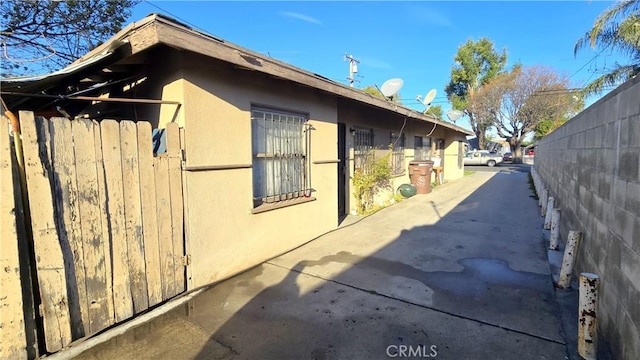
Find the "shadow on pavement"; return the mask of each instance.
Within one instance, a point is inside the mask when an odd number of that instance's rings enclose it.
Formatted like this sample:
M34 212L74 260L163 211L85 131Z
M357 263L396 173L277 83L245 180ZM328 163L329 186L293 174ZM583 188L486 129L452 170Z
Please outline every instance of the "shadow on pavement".
M381 211L357 223L326 235L313 242L212 287L183 306L83 354L78 358L95 359L132 358L213 359L346 359L430 358L447 359L563 359L567 356L544 245L540 231L541 224L536 201L531 199L525 172L518 169L496 174L460 202L438 195L439 189L428 195L418 196Z

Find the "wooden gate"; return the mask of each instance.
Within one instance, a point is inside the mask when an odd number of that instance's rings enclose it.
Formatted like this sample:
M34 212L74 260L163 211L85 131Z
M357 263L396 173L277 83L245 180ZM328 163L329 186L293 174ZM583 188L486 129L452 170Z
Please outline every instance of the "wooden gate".
M41 330L48 352L60 351L74 340L94 334L185 291L185 266L180 136L178 126L172 122L166 126L167 153L153 154L152 131L150 123L107 120L102 121L35 118L32 112L20 112L24 158L35 264L42 322ZM5 161L2 162L3 190Z

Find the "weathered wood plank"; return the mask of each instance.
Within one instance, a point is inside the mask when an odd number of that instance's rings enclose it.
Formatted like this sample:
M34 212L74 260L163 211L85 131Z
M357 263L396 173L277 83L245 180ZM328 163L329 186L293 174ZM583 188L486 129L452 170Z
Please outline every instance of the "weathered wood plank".
M89 306L86 293L85 278L84 256L79 217L78 194L75 166L75 157L71 124L67 118L51 118L50 123L50 133L52 142L53 182L60 242L64 256L68 290L70 318L73 340L85 336L85 325L89 325Z
M78 120L71 123L73 137L78 197L77 199L79 212L80 229L81 233L85 281L86 301L89 323L84 325L87 336L103 329L112 323L109 305L109 294L107 290L107 285L110 280L107 275L107 266L105 250L105 243L109 240L103 236L100 208L100 196L98 178L102 169L98 167L96 162L94 124L91 120Z
M163 300L171 298L175 293L175 275L174 264L175 260L173 254L171 208L170 191L168 165L168 158L165 154L154 158L154 167L156 188L157 206L157 213L159 237L159 243Z
M104 267L107 281L106 284L107 304L109 316L109 324L115 324L115 316L113 292L113 276L111 250L111 233L109 221L110 216L107 212L107 201L108 193L106 187L106 183L102 150L101 130L100 125L97 121L93 121L94 146L95 152L97 175L97 185L99 197L98 205L98 217L99 215L102 231L102 244L105 262Z
M29 208L24 206L28 203L28 194L26 188L26 175L24 171L24 162L21 137L13 136L13 150L15 155L12 159L13 163L13 168L15 169L13 183L21 185L14 187L15 195L15 219L17 228L18 246L23 307L25 325L27 358L34 359L39 357L39 352L37 336L37 326L36 322L40 320L40 314L36 310L34 289L38 288L33 285L37 283L35 260L32 256L32 230L29 224L27 227L27 219L30 219Z
M142 218L138 150L136 124L131 121L120 121L120 137L124 190L125 227L128 249L128 260L131 289L134 311L138 313L147 309L149 305L145 269L145 255L144 240L142 230Z
M173 252L175 259L175 277L176 291L174 295L185 291L185 269L182 258L184 257L184 228L182 182L181 162L182 156L180 141L179 126L175 123L168 123L166 127L167 133L167 154L169 158L169 177L170 189L171 211Z
M145 255L145 263L147 282L149 306L156 305L162 301L162 288L160 264L160 255L158 235L158 229L156 197L156 187L154 173L154 162L151 125L147 122L137 122L137 128L139 167L143 232Z
M26 177L29 196L31 220L38 281L41 298L41 305L46 349L50 352L58 351L70 344L72 339L69 319L68 300L66 292L66 279L63 256L60 248L54 215L54 207L49 178L50 174L50 164L45 163L49 158L47 144L42 143L46 136L42 133L48 130L48 126L43 125L48 121L41 118L35 119L32 112L20 111L20 119L23 139Z
M124 194L123 186L119 124L113 120L103 120L101 124L102 148L105 176L107 200L107 212L109 216L113 268L112 268L114 308L116 321L120 322L133 316L133 307L131 291L131 284L129 274L127 241L125 223Z
M14 170L12 164L11 140L7 123L3 117L0 121L0 240L0 270L0 288L3 292L0 296L0 359L27 359L25 324L23 314L23 307L18 248L18 233L16 225L16 204L14 194L14 187L19 187L19 184L14 184Z

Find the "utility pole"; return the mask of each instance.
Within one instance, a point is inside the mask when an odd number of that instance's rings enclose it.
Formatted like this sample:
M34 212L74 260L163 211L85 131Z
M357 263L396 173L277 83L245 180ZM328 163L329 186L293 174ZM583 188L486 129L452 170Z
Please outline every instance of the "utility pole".
M355 86L353 85L355 81L359 81L354 79L354 74L358 72L357 64L359 63L359 60L355 59L352 55L349 55L345 54L344 59L345 60L349 60L349 77L346 78L350 81L350 85L351 87Z

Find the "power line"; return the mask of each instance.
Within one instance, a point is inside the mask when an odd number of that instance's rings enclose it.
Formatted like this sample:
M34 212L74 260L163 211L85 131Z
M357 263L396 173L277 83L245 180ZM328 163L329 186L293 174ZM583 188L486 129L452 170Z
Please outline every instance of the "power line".
M179 20L196 29L204 32L204 29L203 29L188 21L172 13L165 9L164 9L148 0L143 0L143 1L152 6L169 15Z
M579 69L569 76L569 78L573 77L575 75L583 69L589 64L592 62L606 50L606 47L600 51L592 58L579 68Z

